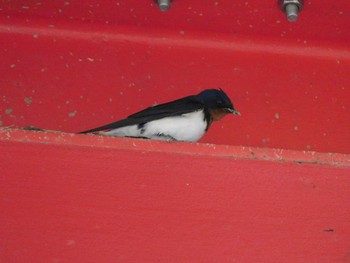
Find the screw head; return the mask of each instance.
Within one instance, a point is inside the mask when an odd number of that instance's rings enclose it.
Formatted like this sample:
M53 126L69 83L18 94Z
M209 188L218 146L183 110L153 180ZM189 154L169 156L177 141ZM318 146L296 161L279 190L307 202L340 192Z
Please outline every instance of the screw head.
M170 8L170 6L171 0L156 0L156 1L158 5L158 9L159 7L160 11L164 12L169 10Z

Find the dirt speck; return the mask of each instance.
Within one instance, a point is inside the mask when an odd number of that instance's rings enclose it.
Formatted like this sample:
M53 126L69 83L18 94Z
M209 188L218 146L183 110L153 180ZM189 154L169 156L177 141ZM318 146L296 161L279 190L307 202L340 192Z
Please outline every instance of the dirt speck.
M77 112L76 110L74 111L69 113L68 116L71 117L75 117Z
M7 114L11 114L13 111L14 110L9 108L5 110L6 115Z
M280 118L279 113L275 113L275 115L274 115L276 119L279 119Z
M27 105L30 105L32 102L32 98L28 97L25 97L24 100Z

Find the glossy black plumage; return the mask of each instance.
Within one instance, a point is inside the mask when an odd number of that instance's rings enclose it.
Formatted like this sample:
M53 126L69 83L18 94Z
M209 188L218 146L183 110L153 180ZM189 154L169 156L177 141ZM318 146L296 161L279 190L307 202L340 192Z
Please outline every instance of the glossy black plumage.
M166 103L150 107L131 115L124 119L105 125L96 128L81 132L79 133L90 133L115 129L122 127L133 125L139 125L141 126L146 123L168 117L176 116L200 110L204 110L204 119L207 123L207 130L211 123L210 110L218 108L226 108L235 111L231 101L225 93L222 90L210 89L202 92L196 95L189 96Z

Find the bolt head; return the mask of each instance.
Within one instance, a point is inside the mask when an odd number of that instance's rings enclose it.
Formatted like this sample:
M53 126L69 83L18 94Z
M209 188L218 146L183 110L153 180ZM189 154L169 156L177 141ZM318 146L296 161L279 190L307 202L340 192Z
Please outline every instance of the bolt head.
M286 8L288 4L293 4L297 6L299 10L299 11L303 8L304 2L304 0L278 0L278 3L281 9L281 10L285 12L286 10Z

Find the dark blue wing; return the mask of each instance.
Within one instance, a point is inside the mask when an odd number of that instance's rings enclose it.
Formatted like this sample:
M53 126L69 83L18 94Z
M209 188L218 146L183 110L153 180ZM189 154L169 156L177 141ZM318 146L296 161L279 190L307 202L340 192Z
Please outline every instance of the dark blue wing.
M187 97L170 102L150 107L129 116L127 118L102 126L89 130L81 132L79 133L89 133L114 129L131 125L135 125L142 124L159 119L172 116L176 116L205 108L201 102L197 101L195 96L189 96Z

